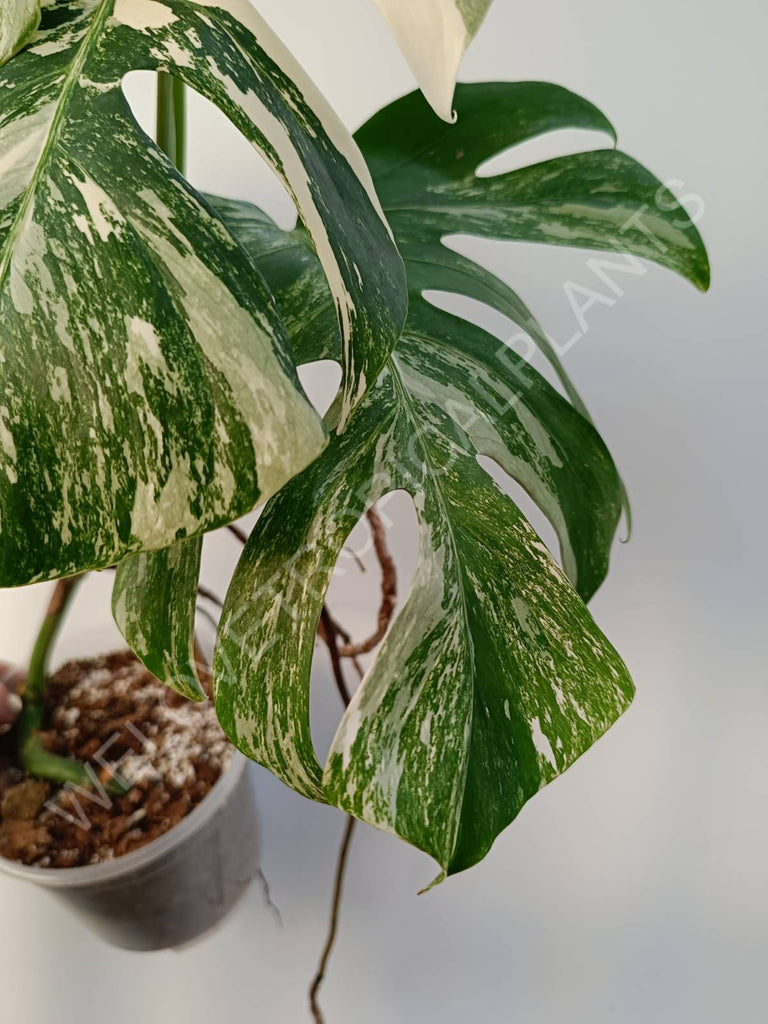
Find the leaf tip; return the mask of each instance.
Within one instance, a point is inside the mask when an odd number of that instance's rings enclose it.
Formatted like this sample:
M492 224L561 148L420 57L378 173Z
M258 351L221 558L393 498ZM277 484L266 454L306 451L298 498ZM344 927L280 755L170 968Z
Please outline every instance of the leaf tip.
M696 278L694 282L700 292L706 293L710 290L712 281L711 276L711 265L705 249L702 254L702 261Z
M419 4L394 0L375 0L393 34L426 99L438 117L449 123L454 123L456 119L453 102L456 77L461 60L473 34L458 6L449 0L434 5L434 9L427 13Z
M429 892L444 882L448 876L446 871L442 870L429 884L418 891L417 895L421 896Z

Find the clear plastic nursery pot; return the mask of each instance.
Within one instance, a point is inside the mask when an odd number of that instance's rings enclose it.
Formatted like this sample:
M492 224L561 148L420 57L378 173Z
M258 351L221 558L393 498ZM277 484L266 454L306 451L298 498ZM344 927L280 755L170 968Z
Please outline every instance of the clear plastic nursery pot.
M43 888L70 907L101 937L118 948L147 951L180 947L200 937L217 925L232 909L258 871L257 825L255 808L246 759L237 752L209 794L177 826L149 844L112 861L76 868L43 868L26 866L0 857L0 871Z

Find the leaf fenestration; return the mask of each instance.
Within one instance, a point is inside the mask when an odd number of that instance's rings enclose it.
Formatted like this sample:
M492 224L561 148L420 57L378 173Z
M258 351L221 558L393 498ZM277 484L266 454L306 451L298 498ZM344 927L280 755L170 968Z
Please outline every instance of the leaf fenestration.
M434 320L434 308L423 296L431 291L461 294L489 305L521 328L552 364L571 403L587 420L590 416L548 336L526 304L505 281L447 246L445 238L464 233L511 241L540 241L624 251L653 259L703 288L709 281L708 259L701 238L683 208L645 168L616 149L599 150L521 168L493 177L478 176L477 169L494 156L539 135L568 128L602 132L615 139L611 123L591 103L556 85L533 83L481 83L457 86L456 100L461 116L454 126L437 123L419 93L409 94L380 111L356 133L406 264L410 302L409 327L416 316ZM306 233L281 231L255 206L210 198L232 231L252 254L275 293L299 363L338 356L330 309ZM611 518L617 491L626 509L624 489L616 473L610 485L597 493L578 530L572 525L569 537L556 501L544 508L558 533L567 574L586 602L605 579L616 521ZM490 339L499 360L507 360L506 378L515 373L516 355ZM573 167L589 165L591 172L582 177ZM462 332L452 329L447 336L458 340ZM601 502L604 516L596 514Z

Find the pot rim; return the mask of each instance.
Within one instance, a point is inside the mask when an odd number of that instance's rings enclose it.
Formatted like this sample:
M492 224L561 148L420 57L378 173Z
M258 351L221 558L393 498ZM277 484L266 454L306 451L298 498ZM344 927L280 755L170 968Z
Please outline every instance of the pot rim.
M233 749L230 763L205 798L179 823L161 836L136 850L114 859L93 864L67 868L56 868L25 865L0 856L0 872L53 889L79 888L100 885L135 873L157 861L200 831L232 794L244 773L248 760L239 750Z

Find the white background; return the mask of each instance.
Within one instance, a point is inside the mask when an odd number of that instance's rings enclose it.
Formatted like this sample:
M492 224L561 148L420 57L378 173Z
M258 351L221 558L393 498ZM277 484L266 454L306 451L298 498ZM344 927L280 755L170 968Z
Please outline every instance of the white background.
M565 358L623 472L633 499L636 527L631 544L616 548L611 577L594 602L594 615L628 662L639 689L636 704L614 730L569 773L532 802L480 866L423 897L415 896L433 870L426 858L390 838L359 828L353 851L339 943L323 998L329 1024L508 1022L590 1024L759 1024L766 1020L764 979L768 918L768 681L766 673L764 385L768 368L765 325L768 126L764 53L768 16L759 0L647 0L643 3L498 0L463 67L464 80L539 78L562 83L594 100L618 126L621 146L665 179L676 178L706 204L700 227L711 251L715 284L707 297L657 267L641 278L626 277L626 296L589 312L590 331ZM292 1023L306 1020L305 992L322 940L341 816L291 794L262 770L254 768L264 835L263 865L286 925L279 930L255 887L218 934L184 953L132 955L102 946L45 895L0 878L0 1005L3 1019L24 1024L158 1024L235 1019ZM260 0L259 6L352 128L413 83L375 10L365 0ZM205 104L195 102L190 174L199 187L263 202L285 221L290 208L251 150ZM584 253L473 243L470 250L504 272L558 340L575 330L563 284L592 284ZM26 658L46 588L0 593L0 652L4 658ZM108 582L90 581L59 649L59 659L109 642ZM334 611L363 633L374 601L362 602L357 590L376 581L347 575L334 594ZM322 656L316 668L318 734L328 736L338 709ZM234 554L227 538L214 538L207 562L208 580L222 588ZM412 518L405 507L395 543L407 574L413 551ZM146 82L130 87L141 111L149 108Z

